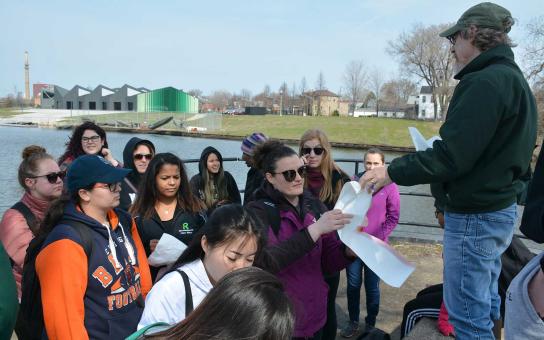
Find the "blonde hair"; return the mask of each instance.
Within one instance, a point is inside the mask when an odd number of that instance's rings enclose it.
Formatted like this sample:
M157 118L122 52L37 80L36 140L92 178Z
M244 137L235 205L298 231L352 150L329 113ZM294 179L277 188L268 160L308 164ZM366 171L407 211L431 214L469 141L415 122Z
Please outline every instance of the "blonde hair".
M309 129L302 136L299 143L299 155L302 155L302 150L306 142L315 139L319 140L321 146L324 150L320 167L320 171L324 178L324 184L320 190L319 199L323 202L335 202L339 196L343 183L338 180L334 188L333 187L332 179L333 171L337 171L342 175L347 176L336 164L332 158L331 145L325 133L319 129ZM305 181L305 186L308 186L308 181Z

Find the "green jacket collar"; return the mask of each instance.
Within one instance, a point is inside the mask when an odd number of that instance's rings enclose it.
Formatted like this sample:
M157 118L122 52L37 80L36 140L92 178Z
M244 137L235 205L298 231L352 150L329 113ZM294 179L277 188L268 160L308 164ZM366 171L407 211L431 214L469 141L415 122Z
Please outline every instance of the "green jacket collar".
M519 70L518 66L515 63L514 54L511 48L508 45L502 44L483 52L474 59L467 65L457 74L454 77L454 79L459 80L463 78L467 74L474 72L479 71L492 64L499 63L507 64L512 66Z

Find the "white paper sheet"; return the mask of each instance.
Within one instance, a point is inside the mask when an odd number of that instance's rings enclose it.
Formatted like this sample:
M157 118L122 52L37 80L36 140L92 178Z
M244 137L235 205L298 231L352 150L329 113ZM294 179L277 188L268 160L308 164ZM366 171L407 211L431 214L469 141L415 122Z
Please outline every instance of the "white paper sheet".
M408 127L411 138L417 152L418 151L422 151L432 147L433 144L435 140L439 140L442 139L438 136L434 136L427 140L426 140L416 127Z
M160 239L154 251L150 255L148 259L148 263L154 267L158 267L170 264L175 262L187 247L185 244L170 234L164 233Z
M354 215L351 222L338 231L341 241L345 244L362 259L364 263L386 283L394 287L400 287L414 270L415 266L407 261L406 259L390 246L379 239L360 230L362 224L371 203L372 195L365 190L361 190L359 183L355 181L351 181L344 185L334 209L341 209L342 212Z

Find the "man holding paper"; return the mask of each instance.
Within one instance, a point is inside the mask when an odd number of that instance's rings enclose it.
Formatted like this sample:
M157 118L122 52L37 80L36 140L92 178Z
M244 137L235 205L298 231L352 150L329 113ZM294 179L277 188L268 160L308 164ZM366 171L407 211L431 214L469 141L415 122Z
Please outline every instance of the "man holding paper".
M520 178L528 167L536 138L536 103L529 86L515 62L508 33L514 22L509 11L502 7L491 3L481 3L467 10L454 26L440 34L453 44L451 50L456 62L456 78L460 81L455 90L449 106L446 120L440 130L441 140L434 141L432 148L394 159L389 167L368 171L360 180L360 185L377 189L392 182L406 186L427 183L439 183L445 194L444 270L444 294L446 306L458 337L465 339L493 339L494 321L500 319L500 298L497 291L501 264L500 257L511 241L516 217L516 196L522 188Z

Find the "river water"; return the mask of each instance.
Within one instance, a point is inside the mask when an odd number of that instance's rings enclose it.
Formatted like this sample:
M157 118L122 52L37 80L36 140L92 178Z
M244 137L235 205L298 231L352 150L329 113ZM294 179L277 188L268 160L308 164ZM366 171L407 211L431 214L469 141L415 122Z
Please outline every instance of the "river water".
M61 130L42 128L32 128L6 127L0 126L0 142L2 146L0 150L0 216L20 198L23 192L17 181L17 169L21 159L21 152L25 146L35 144L43 146L56 158L62 154L65 148L65 144L71 134L71 130ZM241 156L240 145L239 141L147 134L138 134L139 137L151 140L155 145L158 152L171 152L183 159L198 159L202 150L207 146L211 145L219 150L224 158ZM401 198L401 222L409 222L435 224L433 200L427 197L403 196ZM122 151L126 143L133 135L115 132L108 132L107 137L110 148L117 160L122 161ZM245 162L225 162L224 166L235 178L239 188L244 188L247 169ZM342 158L361 159L364 151L351 149L335 148L332 156L337 159ZM400 192L408 192L429 193L428 185L422 185L411 187L401 187ZM338 163L351 176L354 172L354 163ZM197 172L197 163L188 163L187 168L190 177ZM400 155L399 154L386 153L386 162Z

